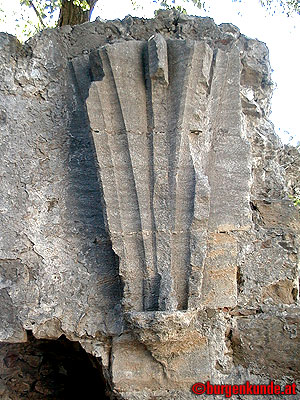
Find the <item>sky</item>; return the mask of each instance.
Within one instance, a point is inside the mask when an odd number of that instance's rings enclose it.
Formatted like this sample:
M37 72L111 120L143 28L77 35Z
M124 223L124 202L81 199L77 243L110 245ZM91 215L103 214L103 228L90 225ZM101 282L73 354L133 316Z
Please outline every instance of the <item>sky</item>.
M300 15L288 17L278 9L275 15L271 15L265 8L261 7L259 0L206 0L207 11L201 10L189 2L182 0L176 0L176 5L184 6L190 15L208 16L213 18L217 24L228 22L237 26L243 34L249 37L258 39L266 43L269 49L271 65L273 70L272 78L276 85L272 101L272 111L270 118L274 124L276 132L284 143L290 143L296 145L300 140L300 104L299 100L300 90ZM151 18L158 7L152 0L137 0L136 2L142 6L134 9L131 0L99 0L92 16L92 20L98 17L102 19L121 19L128 15ZM0 31L16 34L20 37L22 29L22 20L20 23L21 8L18 0L0 0L0 7L3 11L0 15ZM36 17L31 9L30 18L34 21Z

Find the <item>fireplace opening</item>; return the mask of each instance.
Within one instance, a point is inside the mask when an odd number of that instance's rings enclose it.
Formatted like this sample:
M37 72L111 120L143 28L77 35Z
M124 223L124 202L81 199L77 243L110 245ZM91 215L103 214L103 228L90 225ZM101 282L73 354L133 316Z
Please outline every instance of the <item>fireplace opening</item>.
M110 399L108 383L104 377L101 362L95 357L85 352L79 342L72 342L63 336L57 340L35 339L32 334L29 334L27 343L10 344L4 343L0 344L0 398L6 399L17 400L23 399L40 400L45 399L49 400L104 399Z

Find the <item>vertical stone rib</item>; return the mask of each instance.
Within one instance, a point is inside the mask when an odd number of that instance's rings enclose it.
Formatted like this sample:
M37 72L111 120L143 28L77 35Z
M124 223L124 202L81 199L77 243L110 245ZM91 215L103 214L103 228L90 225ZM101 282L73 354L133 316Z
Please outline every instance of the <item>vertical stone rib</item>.
M121 214L120 209L120 204L118 187L115 175L115 170L107 133L104 128L104 115L101 100L101 90L99 82L93 82L91 86L87 103L87 107L90 113L90 122L93 134L96 151L97 155L101 154L101 157L98 156L99 170L104 197L106 218L111 237L113 240L112 233L121 232L123 231ZM120 259L119 272L123 282L125 283L126 279L126 269L124 272L124 262L126 254L125 244L123 240L112 241L114 250ZM126 284L124 284L124 297L128 298L127 293L131 291Z
M229 232L248 229L250 212L248 202L250 180L249 143L241 134L239 81L240 65L238 50L234 47L228 52L218 51L215 66L212 70L213 53L209 46L201 41L166 40L160 35L156 35L148 40L147 56L145 56L145 42L132 41L107 45L98 52L103 62L102 81L92 84L88 105L99 164L106 207L107 219L114 248L120 257L120 273L124 281L124 308L129 311L145 311L150 310L171 311L205 306L218 307L235 305L236 296L236 241ZM216 288L223 283L224 289L221 294Z
M134 309L139 311L143 311L143 271L144 253L141 238L141 225L139 215L139 206L135 188L124 120L112 70L108 56L103 48L100 53L103 61L103 67L106 78L96 84L100 93L103 93L99 107L102 111L103 119L103 125L98 128L99 133L104 131L107 138L107 142L111 157L111 164L109 161L109 153L104 154L98 150L103 149L98 136L94 133L97 154L100 161L100 173L107 205L107 211L108 215L112 216L114 212L115 200L112 199L116 196L118 200L119 215L120 221L119 225L113 218L108 218L110 232L114 248L120 257L120 274L123 278L124 282L124 305L125 309ZM110 175L108 171L111 168L116 179L110 183L108 180ZM120 254L123 246L124 253ZM95 131L93 124L91 128ZM112 193L115 187L115 194Z
M139 215L135 217L140 220L140 226L139 233L141 244L143 247L143 258L142 258L144 273L144 289L143 310L149 310L157 308L157 302L158 290L157 283L158 279L157 275L153 235L154 235L152 206L151 203L151 188L152 180L150 170L150 166L152 162L150 158L148 130L146 91L142 60L142 55L145 44L142 42L129 42L126 47L118 44L107 47L107 50L112 68L117 91L123 116L127 136L129 156L132 169L132 177L135 187L138 204ZM121 60L122 68L119 67Z
M161 284L162 300L159 309L186 309L188 304L188 289L190 270L190 258L191 254L190 241L190 231L193 220L195 189L196 178L190 149L189 138L191 119L191 109L190 104L195 96L195 86L205 87L202 94L201 101L206 102L206 91L208 87L209 75L212 57L212 52L207 45L183 41L170 41L168 45L170 70L165 73L166 63L166 55L162 52L168 48L159 34L150 39L148 44L150 71L152 86L152 97L154 121L154 193L158 193L160 202L156 202L156 198L154 194L154 205L157 234L157 250L158 268L164 278ZM197 56L194 60L194 46L197 50ZM195 82L198 78L199 82Z
M170 46L170 114L171 118L169 127L170 143L171 152L169 158L170 171L171 175L169 180L171 201L171 214L172 224L171 229L172 233L171 240L171 269L174 282L174 288L176 295L177 305L177 309L186 309L188 296L188 281L190 266L190 234L189 230L192 222L195 182L194 171L189 147L188 128L188 123L190 116L186 114L188 103L188 88L190 84L194 46L192 42L174 41Z
M211 154L208 173L211 190L209 226L209 236L207 242L207 254L204 271L202 297L202 305L213 308L224 307L232 307L236 305L237 291L236 273L237 267L237 239L230 233L233 231L248 230L251 226L249 199L251 176L250 146L242 131L240 89L240 73L241 67L238 47L233 46L230 52L218 50L214 75L212 80L210 109L211 129L213 136L212 145L214 150Z
M210 223L211 229L217 229L220 231L245 229L249 229L250 225L250 212L248 191L250 186L250 145L242 130L240 88L240 78L241 68L239 52L238 48L234 46L231 51L227 54L220 49L217 54L215 72L212 84L211 103L211 109L210 116L213 135L214 156L211 160L210 175L210 180L212 184L216 189L212 194L211 204L212 202Z
M156 253L157 271L161 278L160 285L159 302L158 306L160 310L174 310L177 306L172 277L170 268L171 262L171 249L170 245L171 235L170 204L169 175L169 154L170 150L168 134L168 71L167 44L164 38L160 35L156 35L149 39L148 45L149 72L151 79L151 91L153 122L153 210L154 225L156 232Z
M211 48L204 42L195 42L193 46L193 51L189 76L186 84L187 88L186 105L184 114L183 125L187 131L188 143L188 153L191 159L194 176L193 183L193 187L191 187L189 208L194 211L187 227L188 237L189 257L188 304L188 308L195 308L202 307L200 303L203 274L203 267L206 251L206 243L209 213L209 201L210 191L207 174L207 169L208 155L210 151L210 141L211 141L207 114L208 112L207 101L209 89L210 74L213 56Z
M97 157L100 170L100 176L103 188L106 218L106 221L108 225L108 229L113 232L120 232L123 230L122 225L122 221L120 213L120 203L118 195L116 191L117 185L111 151L108 141L108 133L102 128L104 125L104 119L101 101L101 93L98 82L92 82L87 101L87 106L90 113L89 117L95 145L96 153L102 155L102 157ZM124 256L124 249L122 252Z

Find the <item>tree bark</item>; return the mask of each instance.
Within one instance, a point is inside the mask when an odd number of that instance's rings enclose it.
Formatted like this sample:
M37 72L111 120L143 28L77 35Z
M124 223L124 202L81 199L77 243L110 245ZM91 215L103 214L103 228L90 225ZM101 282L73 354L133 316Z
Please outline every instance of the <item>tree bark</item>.
M91 14L94 8L94 7L98 0L86 0L90 7L90 9L85 11L79 6L73 4L73 0L62 0L62 5L60 10L60 14L58 22L58 26L69 25L74 25L81 24L90 20Z

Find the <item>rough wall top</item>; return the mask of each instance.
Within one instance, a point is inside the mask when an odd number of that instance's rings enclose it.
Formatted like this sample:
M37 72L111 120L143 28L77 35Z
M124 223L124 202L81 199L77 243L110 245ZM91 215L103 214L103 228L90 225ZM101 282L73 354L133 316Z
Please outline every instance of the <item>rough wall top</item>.
M213 47L221 47L229 44L239 39L243 42L248 41L246 37L242 35L237 27L229 23L225 23L218 25L215 24L212 18L202 17L187 16L171 10L161 10L154 19L146 19L133 17L129 15L122 20L117 19L110 21L96 20L95 22L78 25L73 27L67 26L59 29L43 31L42 35L58 35L68 49L70 57L78 56L106 44L118 40L147 40L153 35L158 32L162 34L166 39L179 39L204 40ZM256 42L257 47L256 56L261 58L261 64L268 59L268 50L265 44L256 40L251 40L250 47L252 42ZM33 39L28 42L30 44Z
M160 10L155 19L146 19L133 17L129 15L122 20L117 19L111 21L101 20L74 26L66 26L59 29L48 29L28 40L24 48L33 47L35 42L41 39L41 35L49 39L58 36L60 41L69 49L69 56L73 57L97 48L102 45L118 40L147 40L155 33L160 32L165 38L199 40L205 40L213 46L221 47L230 43L240 38L246 39L235 25L227 23L216 25L212 18L187 16L171 10ZM16 44L10 43L10 50L12 54L16 52L21 53L21 46ZM256 40L259 45L264 57L267 57L268 51L266 47L263 43Z
M80 49L84 50L86 45L85 40L86 35L93 35L95 39L95 45L99 47L99 39L100 37L104 44L120 39L127 40L147 40L155 33L159 32L166 38L179 39L206 40L212 43L227 44L240 36L239 29L230 24L224 24L217 26L211 18L193 17L177 13L176 11L159 11L157 18L151 19L143 19L126 16L123 20L105 21L96 21L89 25L88 30L86 25L78 25L72 28L72 37L71 42L73 55Z
M9 63L9 71L4 68L3 71L1 87L12 90L12 82L17 83L28 92L28 85L38 87L38 91L42 97L47 97L47 93L41 93L49 84L48 80L44 80L40 70L38 76L33 74L34 82L30 82L30 77L26 76L26 85L23 77L22 82L18 82L18 76L13 79L15 69L28 68L31 59L35 59L35 67L40 67L45 71L51 72L52 81L64 79L62 70L67 68L68 62L76 56L82 60L95 50L108 43L126 40L147 40L158 31L167 39L192 40L204 40L212 49L221 48L228 51L234 44L239 48L242 65L246 68L242 71L241 83L245 88L245 93L250 85L256 92L254 96L262 108L258 113L269 114L272 91L271 71L269 60L268 50L265 44L257 40L250 39L241 34L237 27L228 23L218 25L210 18L187 16L174 11L161 10L154 19L143 19L127 16L122 20L104 21L100 20L75 26L66 26L59 29L47 29L28 40L23 47L13 36L0 33L0 46L1 52L0 57L4 65ZM248 104L249 112L253 114L257 113L256 107ZM247 106L249 94L246 92L243 106ZM4 84L10 79L9 85Z

